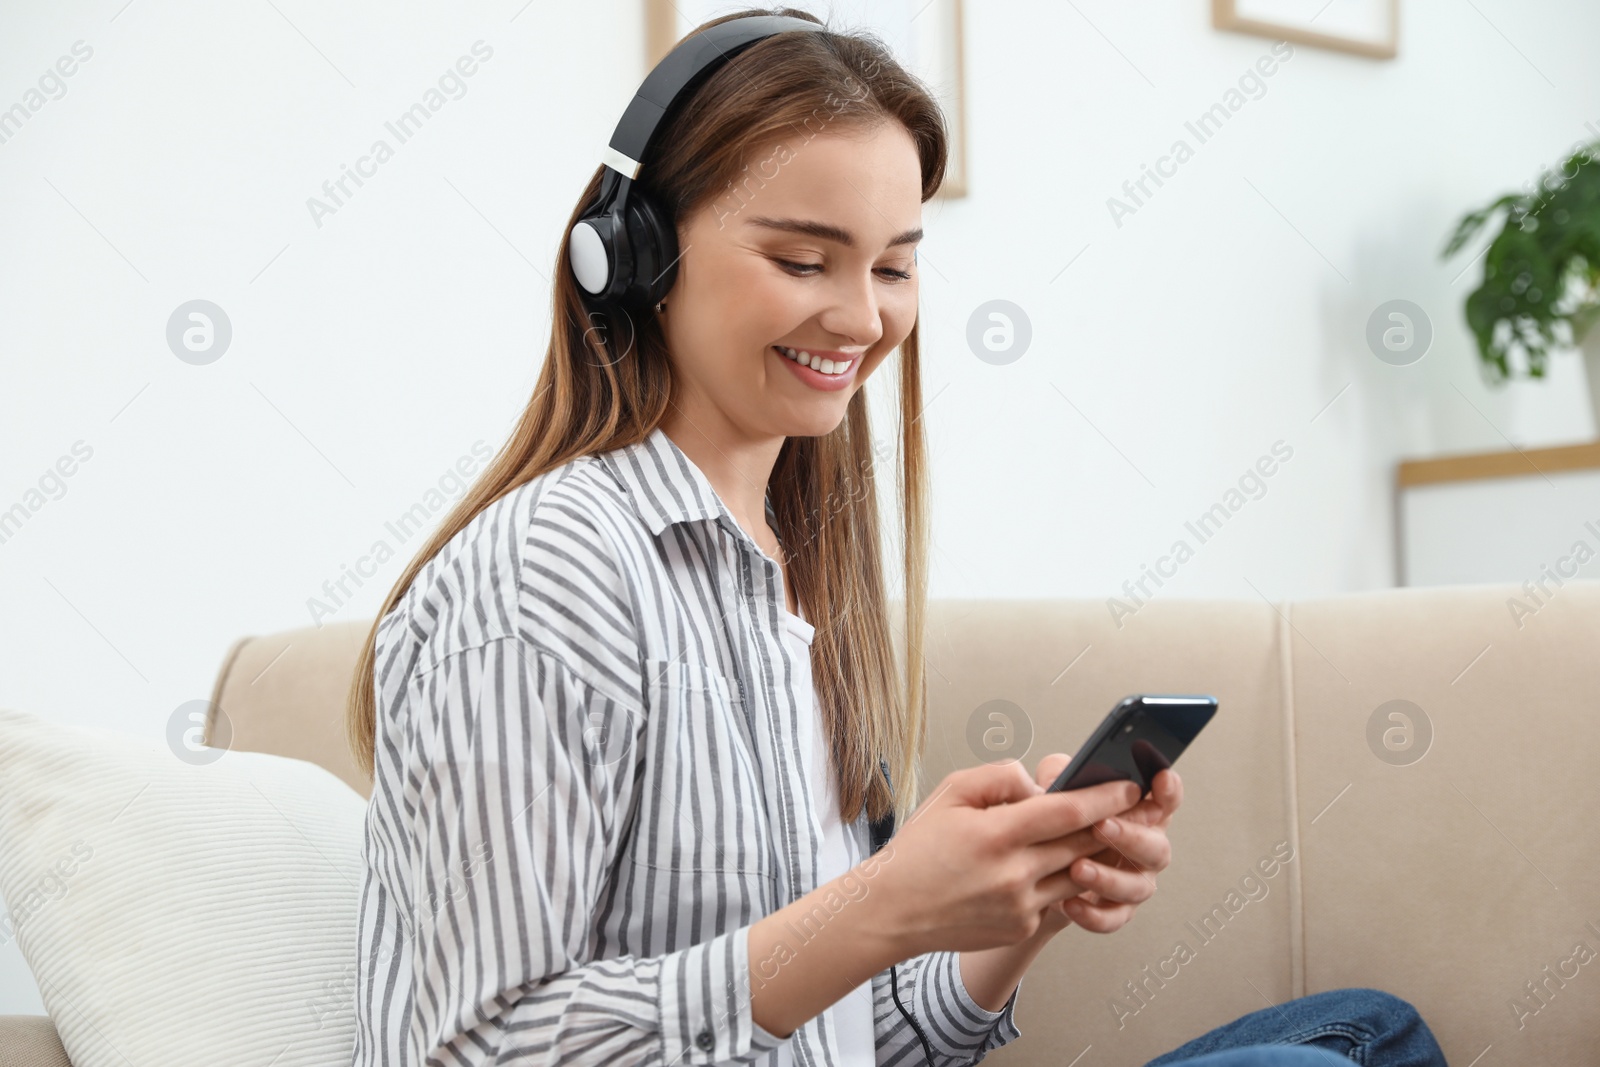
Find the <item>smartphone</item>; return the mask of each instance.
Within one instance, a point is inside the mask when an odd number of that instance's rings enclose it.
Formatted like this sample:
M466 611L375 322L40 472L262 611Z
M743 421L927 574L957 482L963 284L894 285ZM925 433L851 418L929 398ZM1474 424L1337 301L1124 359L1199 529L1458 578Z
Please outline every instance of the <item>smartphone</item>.
M1132 780L1142 786L1141 798L1150 794L1154 778L1161 769L1170 767L1216 713L1217 698L1206 695L1131 695L1118 702L1050 787L1050 792L1078 789L1117 779Z

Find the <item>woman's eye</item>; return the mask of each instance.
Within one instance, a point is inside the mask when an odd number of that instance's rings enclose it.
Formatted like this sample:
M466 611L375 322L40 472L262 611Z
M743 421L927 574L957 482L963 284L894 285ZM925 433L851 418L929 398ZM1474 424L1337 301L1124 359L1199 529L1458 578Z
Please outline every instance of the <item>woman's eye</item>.
M799 276L812 276L823 268L823 264L815 263L801 263L780 259L775 260L786 270ZM888 268L879 268L882 274L897 280L908 280L912 276L910 272Z

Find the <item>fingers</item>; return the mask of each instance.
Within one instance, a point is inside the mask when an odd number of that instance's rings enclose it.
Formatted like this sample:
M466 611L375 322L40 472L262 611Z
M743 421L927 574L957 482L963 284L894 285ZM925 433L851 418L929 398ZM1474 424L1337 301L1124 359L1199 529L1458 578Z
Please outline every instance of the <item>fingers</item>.
M1141 824L1165 826L1182 801L1183 793L1182 784L1175 771L1163 768L1152 781L1152 794L1140 800L1136 805L1118 816L1123 819L1137 822Z
M1040 794L1039 788L1019 761L1007 760L952 772L945 780L942 787L948 791L951 802L977 808L986 808L1014 803Z
M1096 933L1109 933L1118 930L1130 920L1136 905L1124 903L1097 904L1088 902L1083 895L1064 902L1063 909L1074 924Z
M1183 799L1183 784L1175 770L1168 767L1157 773L1152 783L1152 793L1151 802L1160 810L1159 824L1164 826L1181 804Z
M1096 825L1092 831L1095 838L1105 844L1105 850L1098 851L1100 857L1108 856L1125 861L1126 866L1157 872L1166 869L1171 859L1171 844L1164 828L1128 822L1120 815ZM1114 826L1118 831L1114 834L1110 832Z
M1042 789L1048 789L1071 762L1071 753L1051 753L1041 758L1036 774L1036 782Z
M1125 824L1119 815L1120 830L1115 836L1107 835L1099 825L1027 847L1027 851L1041 889L1059 884L1062 894L1076 891L1065 888L1068 882L1080 889L1088 887L1121 901L1141 902L1154 892L1153 874L1165 869L1171 861L1170 844L1163 829Z
M1080 859L1105 852L1105 843L1089 827L1059 838L1025 847L1036 878L1043 880L1057 872L1063 872ZM1107 858L1108 863L1117 858L1113 855Z
M1140 904L1149 899L1156 893L1156 883L1152 874L1143 869L1126 870L1096 862L1087 857L1070 866L1068 873L1073 883L1093 892L1108 903Z
M1055 872L1037 882L1035 887L1037 895L1036 907L1040 908L1075 897L1082 893L1086 888L1073 880L1068 870L1063 869Z
M1012 804L1004 813L1005 825L1002 832L1013 847L1048 841L1089 827L1104 818L1124 811L1138 802L1141 790L1135 783L1120 780L1097 784L1086 788L1056 793L1036 793Z
M1074 850L1082 847L1083 833L1075 833L1059 842L1051 842L1049 850L1077 856L1065 870L1060 870L1039 882L1039 888L1057 894L1060 909L1072 923L1096 933L1112 933L1128 923L1139 905L1155 894L1155 874L1170 865L1171 847L1164 828L1183 800L1183 784L1174 770L1164 769L1153 779L1151 796L1098 820L1086 832L1091 839L1105 846L1091 854ZM1117 833L1107 832L1114 825Z

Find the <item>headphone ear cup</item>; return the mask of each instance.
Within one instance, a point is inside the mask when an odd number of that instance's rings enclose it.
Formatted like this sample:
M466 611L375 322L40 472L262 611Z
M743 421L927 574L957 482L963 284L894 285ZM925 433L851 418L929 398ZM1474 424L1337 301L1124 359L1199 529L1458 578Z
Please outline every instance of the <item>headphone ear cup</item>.
M591 297L599 300L606 292L613 275L615 219L608 215L580 219L571 229L568 239L568 261L570 269L583 291Z
M676 279L679 254L675 225L647 191L636 187L630 193L627 209L627 225L629 246L633 254L633 272L629 295L636 294L638 308L647 308L662 300L671 289Z

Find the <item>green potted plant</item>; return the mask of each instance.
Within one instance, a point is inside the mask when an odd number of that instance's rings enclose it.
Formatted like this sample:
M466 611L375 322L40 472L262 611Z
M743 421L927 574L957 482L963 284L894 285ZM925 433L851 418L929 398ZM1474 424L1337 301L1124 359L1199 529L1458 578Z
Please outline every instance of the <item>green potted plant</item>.
M1520 375L1542 379L1550 349L1577 345L1583 348L1591 402L1600 429L1600 330L1589 329L1600 316L1600 140L1576 150L1556 172L1543 172L1532 191L1505 195L1462 218L1440 256L1448 258L1460 250L1496 213L1504 212L1501 228L1487 249L1481 283L1466 299L1465 314L1488 378L1495 384Z

